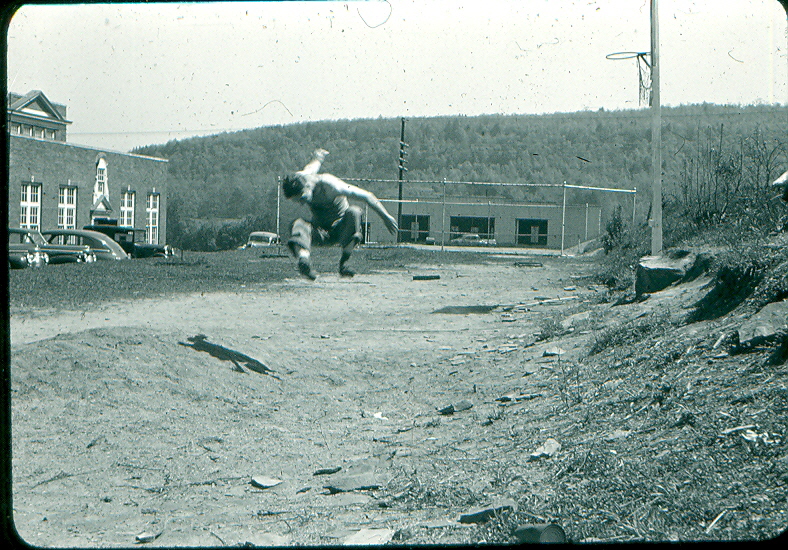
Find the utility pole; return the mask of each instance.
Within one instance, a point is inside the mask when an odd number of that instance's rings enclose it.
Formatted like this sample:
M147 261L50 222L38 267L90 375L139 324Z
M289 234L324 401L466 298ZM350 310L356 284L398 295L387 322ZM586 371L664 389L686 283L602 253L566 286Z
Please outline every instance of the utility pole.
M651 136L652 158L652 215L651 224L652 232L651 255L659 255L663 249L662 220L662 182L661 127L660 92L659 34L658 29L658 13L657 0L651 0L651 101L652 121Z
M406 149L408 145L405 141L405 128L406 120L403 116L401 119L401 126L400 145L398 166L399 170L398 175L398 210L397 221L399 229L397 235L396 242L401 242L401 234L403 230L402 225L402 220L403 180L404 173L407 172L406 163L406 158L407 153Z

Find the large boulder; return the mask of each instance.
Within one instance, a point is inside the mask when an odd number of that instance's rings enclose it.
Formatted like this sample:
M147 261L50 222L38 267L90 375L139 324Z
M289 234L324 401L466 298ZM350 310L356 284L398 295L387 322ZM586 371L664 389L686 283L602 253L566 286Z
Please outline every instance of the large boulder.
M697 254L687 250L670 250L660 255L642 257L638 264L635 275L635 294L638 299L647 294L660 291L677 282L682 282L694 279L706 271L711 262L711 256L705 253Z
M777 336L781 332L788 330L788 300L779 301L768 304L742 324L738 331L739 345L740 348L749 348L770 340Z

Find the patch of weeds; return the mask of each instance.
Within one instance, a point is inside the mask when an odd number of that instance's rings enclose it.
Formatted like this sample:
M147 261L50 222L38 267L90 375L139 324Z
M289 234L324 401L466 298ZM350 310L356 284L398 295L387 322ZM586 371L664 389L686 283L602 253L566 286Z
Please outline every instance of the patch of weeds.
M411 511L434 507L447 509L471 507L478 505L481 501L480 496L468 488L451 483L443 484L436 480L432 479L421 481L414 473L404 488L393 495L388 502L388 506Z
M688 322L694 322L719 318L745 303L749 310L756 311L768 303L784 299L788 294L788 251L783 248L770 249L759 242L741 242L729 247L726 252L718 257L715 263L719 266L714 281L714 288L696 304L695 309L688 318Z
M567 332L563 327L557 317L554 316L550 317L545 317L540 320L539 325L539 332L535 335L536 341L542 341L561 336Z
M578 404L582 402L581 391L581 386L579 378L580 368L572 363L567 361L561 361L559 358L558 364L561 375L561 379L559 388L565 407L568 408L573 405Z
M604 330L595 338L590 350L589 355L594 355L610 348L626 345L634 344L665 330L671 325L668 313L653 313L645 317L638 319Z

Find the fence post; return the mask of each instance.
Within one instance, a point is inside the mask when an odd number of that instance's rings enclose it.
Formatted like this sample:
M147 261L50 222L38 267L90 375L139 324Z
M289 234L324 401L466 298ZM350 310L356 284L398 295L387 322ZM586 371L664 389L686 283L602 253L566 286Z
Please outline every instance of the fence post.
M445 210L446 200L446 180L447 179L443 178L443 186L442 209L442 224L441 247L441 251L444 252L445 238L445 220L446 214Z
M584 240L587 241L588 239L588 225L589 207L589 203L586 203L585 208L585 235Z

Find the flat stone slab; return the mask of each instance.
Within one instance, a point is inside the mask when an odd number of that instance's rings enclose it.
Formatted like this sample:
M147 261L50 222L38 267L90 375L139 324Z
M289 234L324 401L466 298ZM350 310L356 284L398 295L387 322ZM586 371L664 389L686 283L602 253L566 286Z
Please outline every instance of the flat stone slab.
M487 506L475 508L459 516L459 523L483 523L496 515L506 512L516 512L518 508L517 503L511 499L499 499Z
M658 292L681 280L695 263L696 254L684 250L670 252L659 256L643 256L635 269L635 295L639 297L654 292Z
M739 345L742 347L748 347L764 341L774 336L781 331L788 330L788 300L784 300L780 302L775 302L768 304L757 313L742 324L738 331L739 339Z
M380 488L380 484L375 478L374 474L362 474L355 476L345 476L333 480L324 486L331 493L337 493L366 490L375 490Z
M343 540L343 545L381 545L385 544L391 540L394 534L394 530L383 528L371 529L363 529L351 535Z
M272 488L283 483L283 480L278 479L267 476L253 476L251 479L251 485L257 488L264 489Z
M330 481L326 481L323 486L332 494L356 491L372 490L379 489L381 484L377 475L375 464L371 461L364 460L358 463L352 464L345 468L341 473L332 475Z
M548 438L545 442L534 451L529 457L528 461L534 461L543 458L550 458L563 448L558 441L552 438Z
M456 412L460 412L469 409L473 407L473 403L467 400L462 400L458 402L439 409L438 408L438 413L442 415L451 415Z

